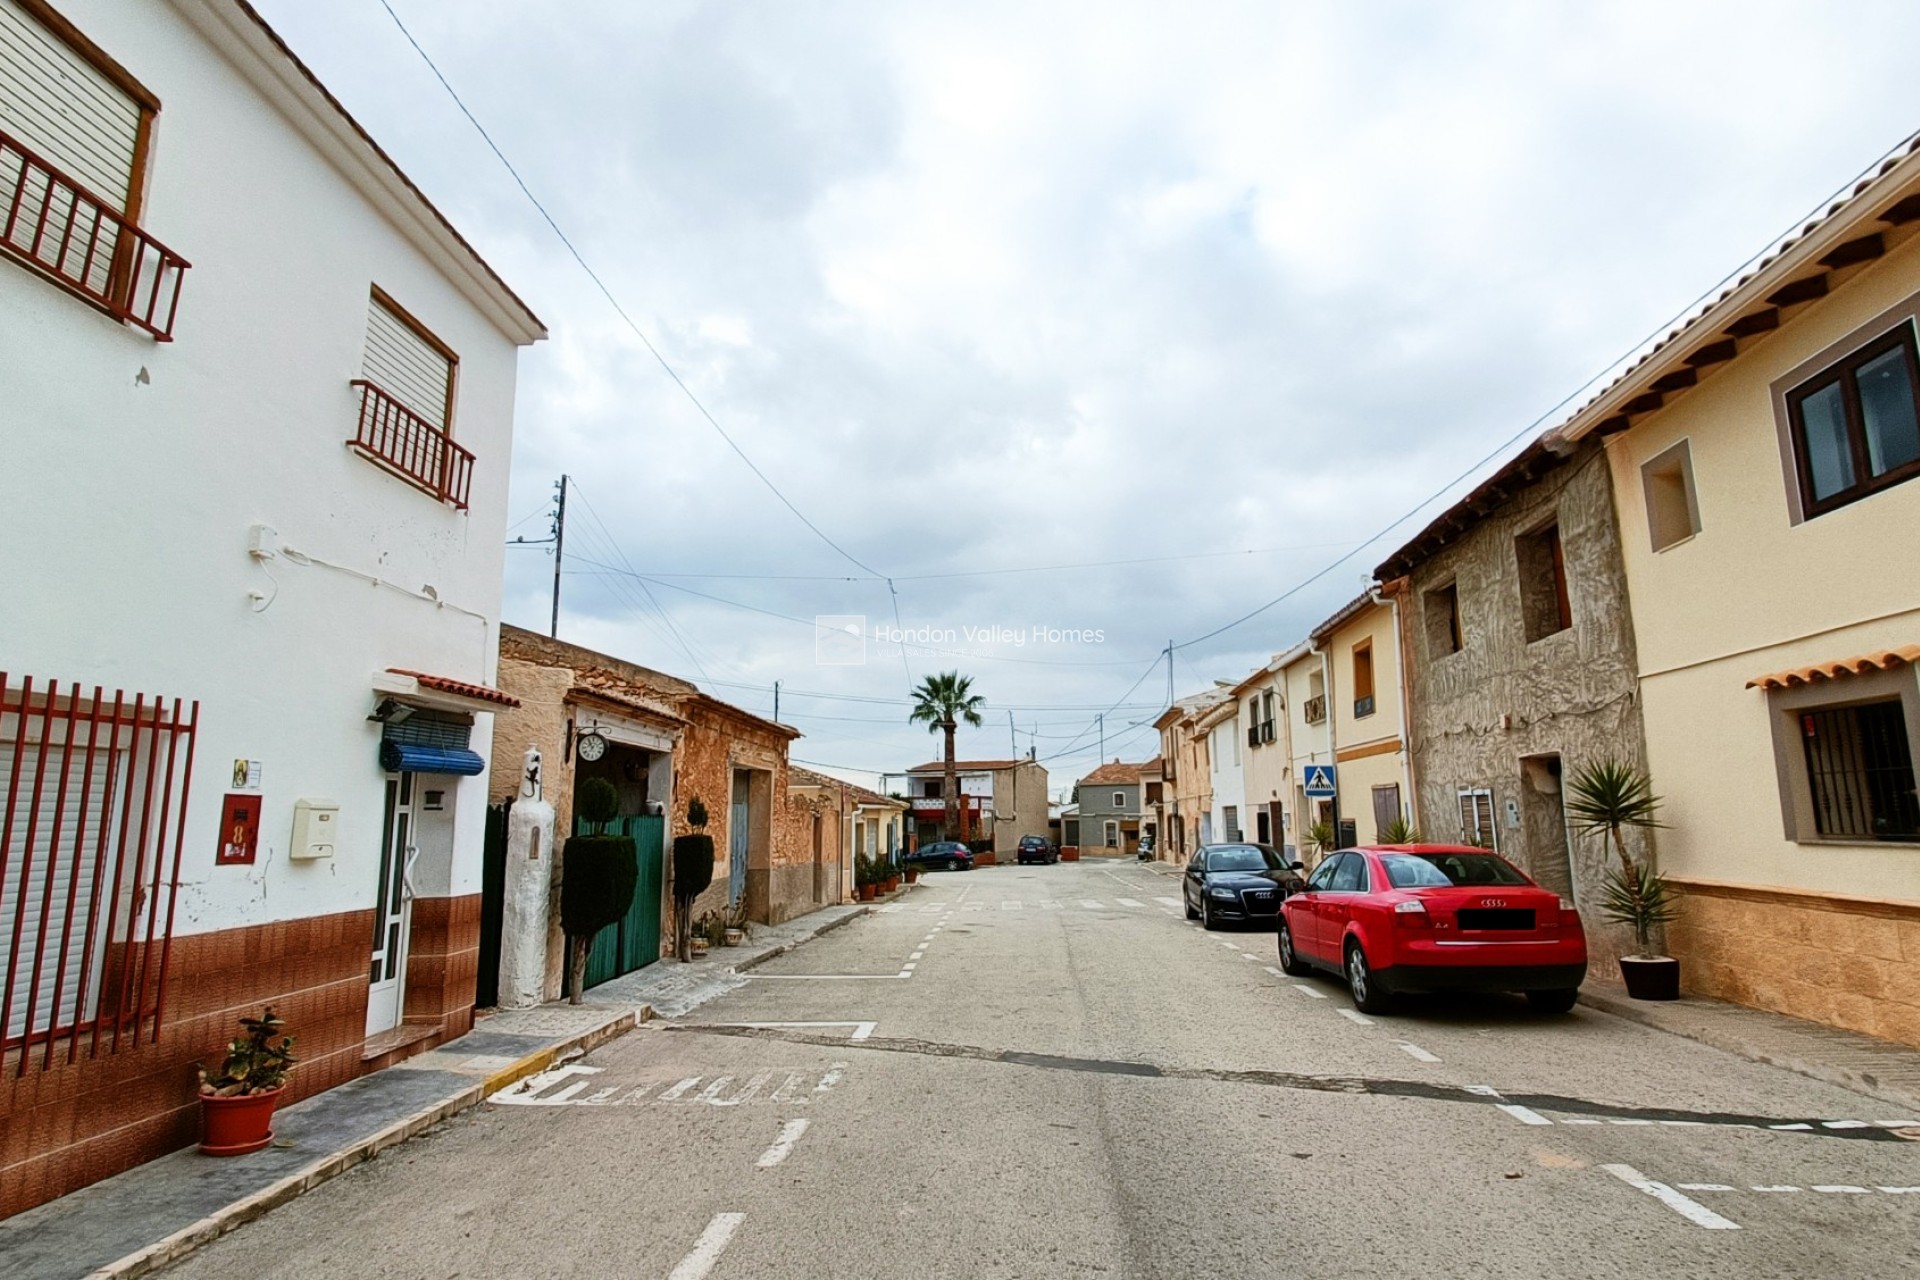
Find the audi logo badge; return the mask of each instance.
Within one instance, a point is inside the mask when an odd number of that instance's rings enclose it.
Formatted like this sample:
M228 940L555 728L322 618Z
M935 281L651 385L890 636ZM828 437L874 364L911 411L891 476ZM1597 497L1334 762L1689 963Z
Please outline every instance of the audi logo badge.
M1481 905L1484 907L1495 908L1508 906L1506 900L1502 899L1484 899Z

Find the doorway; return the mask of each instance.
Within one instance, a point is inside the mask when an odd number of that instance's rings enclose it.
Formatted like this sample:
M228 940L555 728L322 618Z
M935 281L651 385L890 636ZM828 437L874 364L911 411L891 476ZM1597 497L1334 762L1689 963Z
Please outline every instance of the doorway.
M415 774L405 772L387 777L380 864L376 900L366 1033L370 1036L393 1029L401 1023L404 1014L407 956L414 893L410 874L419 850L416 843Z
M1522 757L1521 820L1526 869L1541 886L1578 905L1571 865L1564 804L1561 757L1557 754Z
M729 906L736 906L745 899L750 850L751 778L746 770L735 770L733 774L729 830Z

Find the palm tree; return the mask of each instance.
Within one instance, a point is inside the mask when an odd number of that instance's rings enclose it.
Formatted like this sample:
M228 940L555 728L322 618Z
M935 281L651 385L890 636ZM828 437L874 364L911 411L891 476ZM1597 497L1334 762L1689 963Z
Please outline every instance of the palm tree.
M979 709L984 703L983 696L970 694L971 680L955 671L926 676L912 692L916 702L909 716L910 722L927 723L930 732L938 730L944 732L944 816L943 837L951 839L958 824L958 792L955 762L955 733L958 721L963 719L974 728L983 724Z
M1621 866L1609 875L1603 912L1610 918L1633 926L1642 955L1649 951L1653 927L1676 918L1669 887L1657 872L1632 860L1625 847L1623 828L1651 829L1663 826L1655 816L1662 801L1652 793L1648 778L1632 765L1611 757L1588 764L1572 779L1566 801L1566 812L1574 828L1583 833L1606 834Z

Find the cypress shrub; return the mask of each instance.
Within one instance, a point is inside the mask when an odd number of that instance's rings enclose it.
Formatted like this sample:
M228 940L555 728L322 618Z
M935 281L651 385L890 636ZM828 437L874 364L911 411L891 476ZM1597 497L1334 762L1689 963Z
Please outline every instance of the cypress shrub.
M709 812L697 795L687 805L688 825L694 830L675 836L672 845L672 890L675 906L675 948L678 959L685 963L691 960L691 907L695 899L712 884L715 848L713 838L704 832Z
M632 907L638 880L637 849L631 837L606 833L605 828L618 817L618 792L604 779L590 779L579 788L575 810L590 832L568 838L563 849L561 896L561 921L570 949L570 1000L576 1004L582 1001L586 963L594 936L604 928L621 920Z

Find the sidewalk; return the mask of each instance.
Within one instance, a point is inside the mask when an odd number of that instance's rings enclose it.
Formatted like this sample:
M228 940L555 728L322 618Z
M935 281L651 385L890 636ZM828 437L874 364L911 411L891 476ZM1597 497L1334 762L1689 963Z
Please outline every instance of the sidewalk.
M562 1058L586 1052L655 1015L677 1016L747 981L738 974L869 912L868 904L828 907L779 926L755 926L752 941L744 947L715 949L706 959L683 965L668 959L589 990L586 1004L549 1003L533 1009L498 1011L477 1021L469 1035L296 1104L276 1113L274 1146L247 1156L228 1159L205 1157L193 1149L178 1151L0 1222L0 1275L9 1280L75 1280L146 1275L418 1133L483 1101L486 1097Z
M1580 1004L1690 1039L1736 1055L1860 1092L1902 1109L1902 1114L1920 1117L1920 1049L1782 1015L1703 997L1687 997L1671 1002L1632 1000L1621 986L1590 977L1580 993Z

